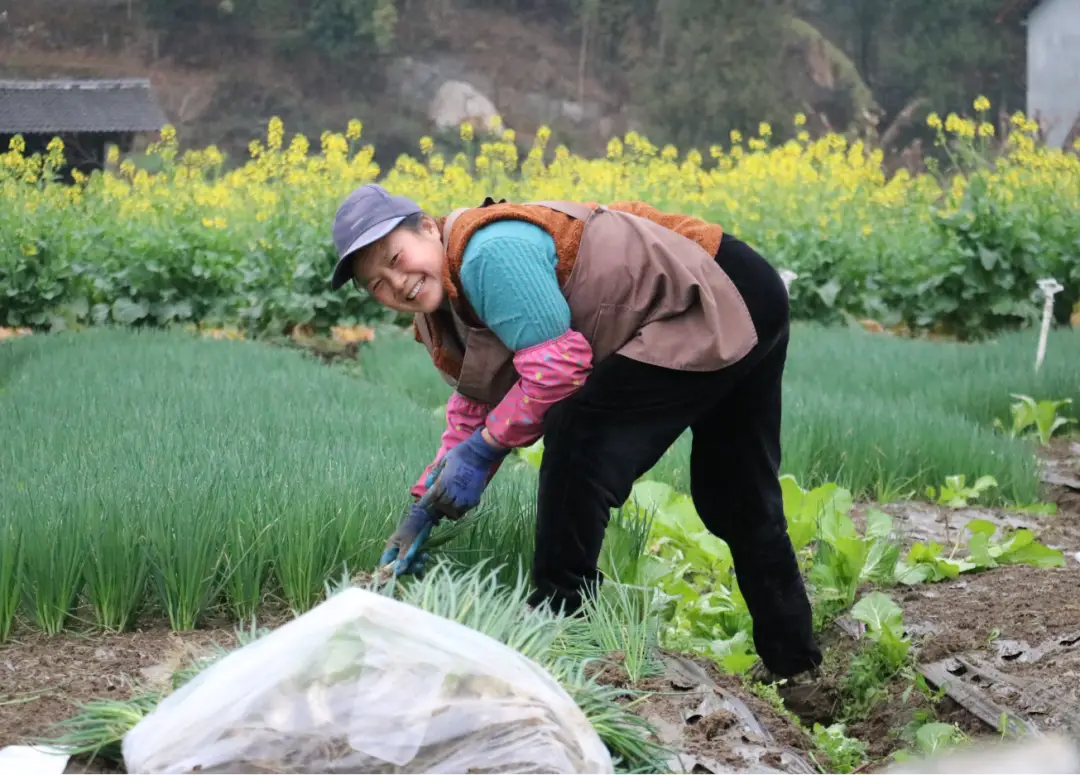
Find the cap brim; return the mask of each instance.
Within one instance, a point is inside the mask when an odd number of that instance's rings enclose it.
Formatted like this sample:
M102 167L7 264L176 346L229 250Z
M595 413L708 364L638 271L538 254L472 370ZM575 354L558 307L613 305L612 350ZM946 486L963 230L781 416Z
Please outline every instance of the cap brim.
M385 236L400 224L408 216L399 216L375 225L359 236L344 252L336 265L331 284L331 288L336 291L348 282L352 275L354 258L357 251Z

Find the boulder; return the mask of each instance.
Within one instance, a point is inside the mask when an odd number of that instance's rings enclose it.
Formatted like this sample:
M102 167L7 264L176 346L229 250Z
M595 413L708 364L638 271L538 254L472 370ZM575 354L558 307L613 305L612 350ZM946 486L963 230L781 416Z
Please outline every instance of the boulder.
M439 88L430 104L428 114L430 119L441 129L454 129L467 120L478 126L486 126L489 119L499 114L493 102L470 82L451 80L443 83Z

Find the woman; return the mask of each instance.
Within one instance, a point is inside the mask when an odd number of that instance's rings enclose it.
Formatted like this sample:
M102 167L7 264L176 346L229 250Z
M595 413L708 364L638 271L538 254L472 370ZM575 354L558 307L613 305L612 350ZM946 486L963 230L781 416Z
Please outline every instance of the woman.
M779 481L781 386L789 334L787 289L774 269L752 249L715 225L690 216L661 212L639 201L590 206L573 202L485 203L433 219L407 198L391 195L379 185L364 185L348 196L336 215L333 231L339 258L331 285L336 290L351 279L385 306L414 315L416 332L443 377L453 386L441 448L411 491L418 499L389 541L383 563L396 561L395 572L408 572L431 528L443 515L455 520L475 506L506 454L543 436L545 452L539 473L532 606L546 602L571 614L601 581L597 565L610 509L624 504L636 479L648 471L688 427L692 431L691 495L705 527L730 545L739 585L754 621L754 642L767 669L784 678L818 666L822 658L813 637L811 610L787 530Z

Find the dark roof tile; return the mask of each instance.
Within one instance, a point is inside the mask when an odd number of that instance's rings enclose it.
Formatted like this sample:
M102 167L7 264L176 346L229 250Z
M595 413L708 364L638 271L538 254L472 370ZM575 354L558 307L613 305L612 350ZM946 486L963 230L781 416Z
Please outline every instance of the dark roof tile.
M158 131L169 121L153 97L148 79L124 79L120 80L60 80L30 81L0 80L0 133L123 132Z

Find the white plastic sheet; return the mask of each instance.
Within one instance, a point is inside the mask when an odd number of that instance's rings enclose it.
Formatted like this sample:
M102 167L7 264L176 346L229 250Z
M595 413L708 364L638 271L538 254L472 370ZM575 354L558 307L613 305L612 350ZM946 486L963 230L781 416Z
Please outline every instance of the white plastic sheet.
M1049 735L1039 734L1033 737L1003 742L990 738L983 738L965 746L932 756L922 757L890 766L882 771L894 775L919 773L979 774L997 773L1012 775L1054 775L1080 772L1080 744L1064 735L1056 734Z
M66 771L70 756L61 750L50 747L40 747L19 745L0 748L0 775L60 775Z
M161 773L215 772L364 773L370 772L613 773L609 752L578 706L548 672L509 647L470 628L372 592L351 588L334 596L311 611L222 659L162 701L159 707L126 735L122 747L128 772Z

